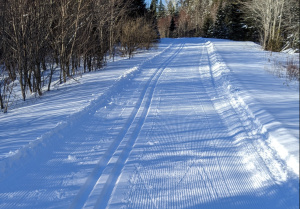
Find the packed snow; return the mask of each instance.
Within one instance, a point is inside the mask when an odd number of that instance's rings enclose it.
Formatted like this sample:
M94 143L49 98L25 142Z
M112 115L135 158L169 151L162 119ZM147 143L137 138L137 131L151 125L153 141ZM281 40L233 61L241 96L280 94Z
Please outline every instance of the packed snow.
M287 83L285 79L277 77L269 72L274 66L270 60L288 56L282 53L268 53L252 42L238 42L225 40L198 38L182 38L180 39L162 39L157 49L137 53L132 59L118 59L114 62L109 62L103 70L83 75L62 85L38 98L32 98L13 106L6 114L0 113L0 208L229 208L271 208L286 209L299 208L299 83Z

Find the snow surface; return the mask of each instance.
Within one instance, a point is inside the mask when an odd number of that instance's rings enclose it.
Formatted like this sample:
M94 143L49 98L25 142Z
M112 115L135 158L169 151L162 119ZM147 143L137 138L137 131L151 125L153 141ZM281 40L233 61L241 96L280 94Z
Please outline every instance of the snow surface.
M132 59L120 59L115 62L108 63L104 70L82 75L78 82L71 81L37 99L32 99L11 109L8 114L0 114L0 208L250 208L299 208L299 87L283 85L282 79L275 77L266 71L265 67L272 67L266 59L267 55L255 43L201 38L183 38L181 39L162 39L158 48L137 55Z

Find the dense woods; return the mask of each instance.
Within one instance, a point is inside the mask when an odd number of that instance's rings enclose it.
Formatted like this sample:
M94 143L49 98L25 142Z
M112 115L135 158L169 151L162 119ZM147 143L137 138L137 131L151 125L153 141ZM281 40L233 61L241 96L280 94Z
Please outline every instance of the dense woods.
M1 109L7 109L7 105L11 96L11 92L15 82L18 81L20 89L22 93L22 99L25 100L28 93L42 95L42 87L47 85L49 91L54 73L59 74L59 82L62 83L78 74L96 70L101 68L105 63L108 56L112 58L118 53L131 57L134 51L139 48L144 48L149 49L158 37L155 28L153 17L147 9L143 0L62 0L58 1L52 0L47 1L41 0L1 0L0 7L0 103Z
M42 0L1 0L0 5L0 107L5 112L12 95L14 86L19 86L24 102L28 94L43 95L42 88L46 87L49 91L55 75L61 84L79 74L97 70L104 66L107 58L113 59L117 55L132 57L135 50L143 48L147 49L151 48L157 39L168 37L174 38L179 37L210 37L237 40L249 40L262 43L263 49L277 51L288 48L299 48L299 0L165 0L152 0L147 9L144 0L64 0L57 1L53 0L46 1Z
M287 48L299 48L299 0L178 0L166 0L166 5L162 4L162 0L152 0L151 5L157 4L156 14L159 32L161 37L199 37L197 36L229 39L236 40L249 40L261 43L264 49L268 50L277 51Z

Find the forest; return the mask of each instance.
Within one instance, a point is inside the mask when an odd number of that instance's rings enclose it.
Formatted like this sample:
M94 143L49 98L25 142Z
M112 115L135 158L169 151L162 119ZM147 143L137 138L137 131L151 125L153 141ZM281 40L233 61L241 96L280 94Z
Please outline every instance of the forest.
M42 95L42 87L47 86L47 90L50 90L52 79L55 72L59 71L59 79L60 83L66 82L68 78L72 78L78 74L93 71L101 68L105 63L107 58L113 58L117 52L123 55L132 56L133 51L139 48L144 48L149 49L157 36L153 27L152 20L146 8L144 1L130 0L114 0L110 1L104 0L63 0L59 1L27 0L4 0L0 5L0 59L1 63L0 82L0 99L1 109L5 109L5 106L8 102L13 87L12 83L16 80L18 80L22 95L22 99L25 101L27 94L33 94Z
M64 83L69 79L74 79L76 75L101 69L109 59L114 59L115 56L127 56L131 58L137 49L150 49L162 38L195 37L207 37L246 41L252 41L260 43L265 50L280 51L289 48L299 49L299 4L298 0L178 0L152 0L148 8L144 0L62 0L58 1L52 0L2 0L0 4L0 109L5 113L13 97L14 88L19 87L23 101L30 95L42 96L43 91L50 91L54 76L57 75L59 83Z
M299 1L297 0L205 0L182 0L178 1L170 0L166 1L167 5L165 6L162 0L152 0L150 10L156 14L158 27L161 38L166 37L204 37L228 39L242 41L252 41L260 43L265 50L276 51L280 51L287 48L299 48Z

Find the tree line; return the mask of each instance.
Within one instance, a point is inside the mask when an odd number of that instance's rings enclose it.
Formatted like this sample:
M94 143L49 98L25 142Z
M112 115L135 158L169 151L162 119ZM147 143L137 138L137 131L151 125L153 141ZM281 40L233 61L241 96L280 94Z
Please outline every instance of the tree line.
M100 69L104 66L108 58L114 59L115 55L132 57L135 50L141 48L148 49L154 45L158 38L173 37L209 37L260 42L265 50L279 51L286 48L292 48L299 49L299 0L164 0L151 0L150 8L146 8L145 0L1 0L0 5L0 109L6 111L12 96L15 85L19 87L24 101L29 94L43 95L42 87L50 90L55 74L61 84L76 75Z
M156 14L158 29L161 37L208 37L229 39L236 40L247 40L260 42L264 49L274 51L279 51L286 48L292 48L299 49L299 0L166 0L166 5L163 4L162 0L152 0L151 4L152 12Z
M59 73L59 82L62 83L75 76L75 75L100 69L106 62L107 57L113 58L117 53L122 55L131 57L136 49L141 48L150 49L157 38L153 17L147 9L143 0L39 0L1 0L0 5L0 108L6 111L9 100L15 82L18 82L24 102L28 93L42 95L42 89L45 85L49 91L54 73Z

